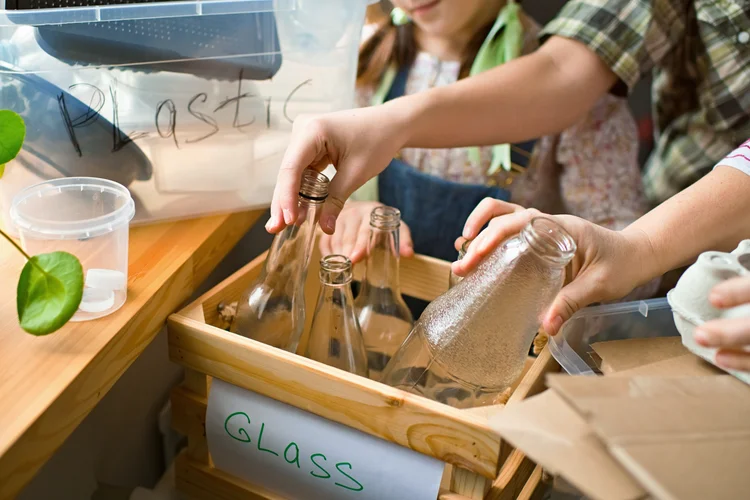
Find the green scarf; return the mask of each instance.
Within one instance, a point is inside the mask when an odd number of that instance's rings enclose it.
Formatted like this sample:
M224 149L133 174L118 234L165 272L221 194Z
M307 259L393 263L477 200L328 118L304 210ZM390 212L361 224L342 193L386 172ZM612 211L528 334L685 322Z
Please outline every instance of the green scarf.
M479 50L468 75L472 76L506 63L520 56L523 46L523 29L520 19L520 7L514 0L510 0L502 10ZM511 149L510 144L494 145L492 151L492 161L488 172L489 176L496 173L501 166L506 171L511 171ZM480 148L472 147L469 152L469 157L471 161L478 164L480 160Z
M479 50L470 69L469 75L472 76L501 65L520 56L523 46L523 29L520 19L520 7L515 0L510 0L501 11ZM500 167L507 171L511 171L511 151L510 144L494 145L492 151L492 161L488 172L489 176L496 173ZM390 66L385 72L371 100L371 105L378 105L383 104L397 74L398 68ZM377 181L377 176L366 183L356 194L355 198L359 200L378 200ZM410 21L403 10L396 8L391 13L391 18L394 25L402 25ZM480 148L473 147L469 149L469 157L471 161L478 164L480 160Z

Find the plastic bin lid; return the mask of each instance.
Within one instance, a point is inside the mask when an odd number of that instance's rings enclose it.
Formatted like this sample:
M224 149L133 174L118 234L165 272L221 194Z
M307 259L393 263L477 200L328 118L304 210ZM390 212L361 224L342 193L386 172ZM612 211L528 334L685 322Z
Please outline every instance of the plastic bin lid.
M580 354L582 348L588 349L592 340L601 341L612 340L603 337L603 331L596 328L589 328L581 334L580 338L572 339L572 331L577 323L583 320L619 316L620 319L610 318L609 321L616 323L622 323L629 319L636 318L641 321L653 312L669 311L671 319L671 309L666 297L648 300L636 301L589 307L581 310L572 316L563 326L556 336L551 337L548 343L550 351L553 357L567 373L575 375L598 375ZM628 338L638 338L637 334Z

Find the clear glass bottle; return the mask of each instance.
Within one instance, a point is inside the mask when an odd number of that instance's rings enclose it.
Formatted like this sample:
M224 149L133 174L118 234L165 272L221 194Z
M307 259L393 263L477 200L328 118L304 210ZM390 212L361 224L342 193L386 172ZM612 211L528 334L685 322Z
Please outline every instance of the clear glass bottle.
M360 291L355 303L358 318L366 345L371 378L379 380L383 369L411 330L414 322L411 312L401 296L399 282L399 230L401 222L400 210L392 207L380 206L371 211L367 264Z
M261 274L255 282L244 292L239 301L236 315L230 328L231 332L292 352L296 352L305 322L304 286L316 227L322 205L327 197L329 180L321 173L309 169L304 172L300 187L298 200L299 214L296 222L288 226L274 238Z
M538 330L542 317L563 285L566 267L576 251L575 242L561 226L549 218L534 218L519 234L503 243L464 279L430 304L384 372L382 382L458 408L465 408L493 404L520 375L532 341Z
M458 261L462 260L465 256L471 242L470 240L465 240L462 245L461 249L459 250L457 262ZM463 278L454 274L452 269L449 274L449 288L453 287L459 282L463 279Z
M364 377L368 376L367 354L359 325L354 310L351 286L352 276L352 265L349 259L341 255L329 255L320 260L320 275L321 287L305 355L309 358Z

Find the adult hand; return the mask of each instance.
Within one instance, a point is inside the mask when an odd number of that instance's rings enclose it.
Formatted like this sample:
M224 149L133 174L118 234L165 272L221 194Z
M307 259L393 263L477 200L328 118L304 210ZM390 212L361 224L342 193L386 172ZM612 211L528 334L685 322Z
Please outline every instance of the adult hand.
M505 240L517 234L535 217L544 216L556 221L570 234L576 243L577 249L570 266L570 282L564 286L545 315L543 321L543 327L548 334L555 335L563 324L578 310L592 303L618 299L653 278L652 273L643 262L652 262L651 245L644 233L637 231L612 231L577 217L566 215L545 215L534 209L527 209L510 203L488 198L480 203L467 220L463 235L455 244L458 249L465 239L474 239L463 259L452 264L454 274L464 276L472 270L490 253ZM478 232L489 221L488 228Z
M349 201L345 205L339 216L336 230L333 235L324 234L320 237L319 244L321 255L340 254L347 256L354 264L360 261L367 255L368 243L370 232L370 217L372 210L383 204L376 202L365 202ZM401 220L400 227L399 249L401 256L410 257L414 254L410 231L407 225Z
M750 371L750 317L740 317L711 320L698 327L695 333L695 341L705 347L718 348L715 360L717 365L727 369L746 371ZM710 293L709 299L714 307L724 309L746 304L750 307L750 277L746 276L728 280L714 287Z
M337 218L349 196L368 180L381 172L401 148L405 141L404 127L398 125L403 121L395 119L393 106L385 105L337 112L323 115L298 117L294 122L291 140L283 158L271 206L271 216L265 228L270 232L276 233L297 219L298 211L297 204L300 182L304 169L311 168L322 171L330 164L336 168L336 174L330 184L328 198L322 209L320 220L321 228L328 234L334 233Z

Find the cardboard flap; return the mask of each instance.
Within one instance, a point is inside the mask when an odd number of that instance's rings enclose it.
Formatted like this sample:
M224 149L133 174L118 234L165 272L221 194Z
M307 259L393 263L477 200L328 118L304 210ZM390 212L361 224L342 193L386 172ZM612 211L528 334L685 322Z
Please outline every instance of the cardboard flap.
M553 389L582 412L582 400L589 399L627 398L681 396L694 397L713 397L721 395L743 397L750 394L745 386L731 375L705 376L694 377L690 376L653 377L649 376L572 377L564 375L554 374L547 377L547 384L549 388Z
M552 473L560 475L590 498L600 499L652 497L673 500L730 500L749 497L750 475L747 469L750 459L750 387L710 365L685 349L677 338L627 340L595 344L594 349L609 372L606 377L551 375L547 378L549 390L539 396L505 409L503 413L490 420L490 425L502 436Z
M669 377L677 375L682 376L715 376L725 374L725 372L710 364L704 360L690 353L679 356L611 374L613 377L641 375Z
M725 373L717 368L691 353L682 345L681 337L665 337L661 338L632 339L595 343L590 346L601 359L601 370L607 375L612 376L631 375L674 376L709 376Z
M602 360L601 370L606 374L628 370L690 353L682 344L681 337L662 337L660 338L641 338L593 343L591 347Z
M616 446L611 449L613 456L637 478L655 498L674 500L735 500L748 498L748 480L747 465L750 458L750 448L747 441L735 442L720 442L706 440L701 441L666 443L634 443L621 446Z
M674 499L727 499L746 498L749 483L747 467L750 459L750 394L739 397L730 391L716 395L700 397L681 394L671 396L610 399L595 408L588 404L589 418L594 430L606 443L613 456L655 497Z
M645 491L609 454L602 443L592 432L584 419L573 410L554 391L547 391L539 395L505 408L503 412L491 418L489 424L501 436L551 473L561 475L587 496L604 500L623 500L643 498Z
M637 442L665 443L678 441L750 439L750 398L733 401L729 398L721 397L686 397L682 396L670 397L615 398L583 400L587 418L592 424L596 431L610 443Z
M749 484L746 465L750 462L750 388L728 375L705 377L549 377L550 388L561 395L605 444L612 456L655 497L667 499L721 499L744 498Z

